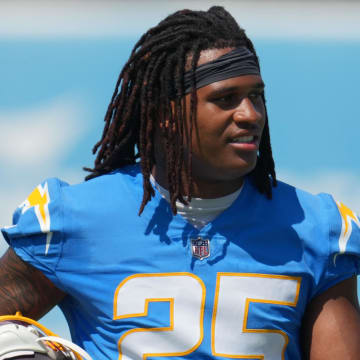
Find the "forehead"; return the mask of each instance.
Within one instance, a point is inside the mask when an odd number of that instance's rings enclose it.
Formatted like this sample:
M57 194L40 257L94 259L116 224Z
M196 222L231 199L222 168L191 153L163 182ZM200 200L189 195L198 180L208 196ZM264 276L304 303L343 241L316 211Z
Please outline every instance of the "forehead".
M234 48L228 47L227 48L217 49L208 49L201 51L200 56L198 61L197 66L213 61L223 55L233 50L234 50Z
M198 61L197 66L199 66L212 61L229 52L235 49L232 47L228 47L226 48L222 48L206 49L201 51L200 54ZM185 71L189 71L191 67L192 55L193 54L188 54L188 55L186 60Z

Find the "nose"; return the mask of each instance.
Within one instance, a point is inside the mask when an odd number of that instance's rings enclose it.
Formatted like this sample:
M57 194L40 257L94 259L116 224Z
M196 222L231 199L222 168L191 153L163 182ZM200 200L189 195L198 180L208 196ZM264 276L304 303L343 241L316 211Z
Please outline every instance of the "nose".
M238 123L247 123L257 125L263 119L263 115L261 111L259 111L251 100L247 97L246 97L244 98L243 98L238 106L235 110L233 114L233 120Z

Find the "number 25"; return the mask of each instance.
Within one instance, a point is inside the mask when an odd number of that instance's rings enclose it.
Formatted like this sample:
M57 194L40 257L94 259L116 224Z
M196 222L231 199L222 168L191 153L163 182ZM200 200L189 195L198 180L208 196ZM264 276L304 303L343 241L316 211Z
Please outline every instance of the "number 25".
M206 290L203 281L193 273L178 273L138 274L130 276L121 282L115 291L114 302L114 320L134 317L147 316L149 302L169 302L170 308L170 323L169 327L143 328L137 328L126 331L118 341L119 360L142 359L152 356L184 356L196 350L201 344L204 334L203 324ZM212 319L211 341L212 355L220 357L245 359L260 358L266 360L277 360L284 359L284 354L288 341L288 337L286 333L280 330L272 329L247 329L247 320L250 302L258 302L289 306L296 306L298 300L301 278L278 275L238 273L218 273ZM271 347L265 346L270 343Z

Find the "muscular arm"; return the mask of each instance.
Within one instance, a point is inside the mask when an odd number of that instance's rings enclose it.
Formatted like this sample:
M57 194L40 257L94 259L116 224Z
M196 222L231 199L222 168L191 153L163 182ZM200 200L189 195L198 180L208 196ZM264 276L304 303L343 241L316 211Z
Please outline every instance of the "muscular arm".
M49 311L53 307L61 301L66 294L54 286L49 279L38 270L20 259L10 247L0 260L0 315L13 315L16 311L20 311L23 315L37 320Z
M336 360L341 359L352 360L356 360L360 359L360 319L357 293L356 278L354 277L340 283L329 289L312 301L308 307L303 322L302 335L304 354L304 359L317 360Z

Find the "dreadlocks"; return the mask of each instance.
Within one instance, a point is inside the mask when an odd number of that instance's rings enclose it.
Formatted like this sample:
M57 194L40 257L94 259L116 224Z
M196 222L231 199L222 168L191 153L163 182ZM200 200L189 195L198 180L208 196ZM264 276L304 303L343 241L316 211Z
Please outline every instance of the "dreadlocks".
M192 181L191 162L191 147L192 129L196 119L197 98L194 75L190 97L190 128L186 129L186 114L183 77L186 70L195 71L202 50L216 48L246 46L256 57L257 64L259 64L253 44L231 15L223 7L216 6L210 8L207 12L201 11L182 10L174 13L146 32L136 44L127 62L120 73L114 92L105 117L105 125L101 139L94 146L93 153L97 153L94 169L84 168L91 173L84 179L88 180L126 165L134 164L139 157L143 178L143 198L139 213L143 211L144 207L155 193L149 178L155 162L154 155L154 139L155 129L159 127L165 144L167 177L171 208L176 214L176 199L185 202L184 196L191 200ZM260 145L257 164L252 173L257 189L271 198L272 185L276 185L275 167L272 155L267 117L266 112L266 122ZM186 144L189 150L185 156L183 151ZM186 179L181 178L182 171L187 174Z

